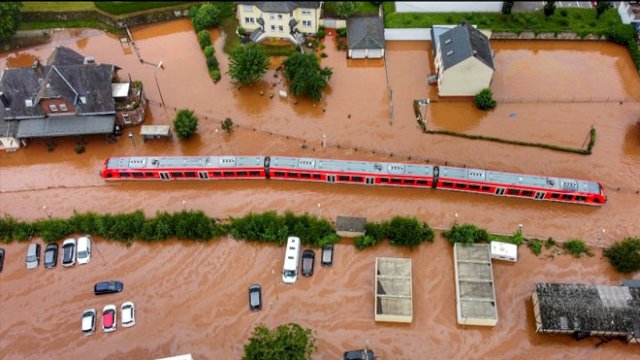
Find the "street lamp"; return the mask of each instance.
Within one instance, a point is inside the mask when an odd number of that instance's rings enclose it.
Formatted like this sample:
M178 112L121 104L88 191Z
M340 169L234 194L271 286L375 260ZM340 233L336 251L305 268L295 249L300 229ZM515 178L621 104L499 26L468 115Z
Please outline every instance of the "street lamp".
M523 226L524 228L523 224L519 224L518 227L520 234L524 233L523 232Z
M43 211L48 218L51 219L52 217L52 212L51 210L47 211L47 206L45 205L43 205Z
M182 200L183 211L184 210L186 210L186 200Z
M321 218L322 216L321 204L319 203L317 204L318 210L318 215L319 213L318 217Z
M135 143L133 131L130 130L128 133L128 136L131 140L134 147L136 146L136 143Z

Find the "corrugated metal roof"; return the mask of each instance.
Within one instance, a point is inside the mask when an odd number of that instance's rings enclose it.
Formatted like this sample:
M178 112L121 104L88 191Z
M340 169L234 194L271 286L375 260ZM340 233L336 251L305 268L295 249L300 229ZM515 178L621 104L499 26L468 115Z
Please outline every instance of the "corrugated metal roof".
M18 126L16 138L54 137L61 136L103 134L108 134L113 132L115 123L115 115L104 115L102 116L58 116L39 119L33 119L21 120Z

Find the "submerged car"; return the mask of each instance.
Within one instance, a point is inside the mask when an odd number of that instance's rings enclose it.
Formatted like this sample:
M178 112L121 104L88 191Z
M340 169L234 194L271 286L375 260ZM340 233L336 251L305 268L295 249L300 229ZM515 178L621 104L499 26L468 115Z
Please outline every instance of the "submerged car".
M123 289L123 283L119 281L115 281L111 280L113 281L105 281L97 283L94 286L94 293L97 295L107 294L121 292Z
M64 267L70 267L74 265L76 261L76 239L70 238L63 241L61 262Z
M315 253L312 249L308 249L303 252L302 259L302 275L305 276L309 276L313 275L314 271Z
M47 268L53 268L57 265L58 251L59 247L57 243L51 243L46 246L46 247L44 255L44 267Z
M102 327L104 332L112 332L116 330L117 324L117 315L116 306L112 304L107 305L103 308L102 321Z
M343 356L343 360L374 360L375 358L373 351L369 350L354 350L350 351L344 352Z
M128 302L123 303L121 306L121 318L122 326L125 327L130 327L135 325L135 306L133 302L128 301Z
M261 286L258 284L254 284L249 287L249 302L250 310L253 311L257 311L261 310L262 306Z
M333 258L334 246L333 244L328 244L323 247L322 251L321 262L321 266L326 267L331 267L333 262Z
M77 251L76 249L77 257L76 255L78 264L87 264L91 259L92 245L92 241L91 236L87 235L82 237L78 238L77 243Z
M96 310L94 309L89 309L85 310L82 316L82 331L84 335L91 335L95 332L96 320L97 315L96 314Z
M26 265L27 269L34 269L38 267L39 266L40 254L40 244L34 243L30 244L29 244L26 257Z

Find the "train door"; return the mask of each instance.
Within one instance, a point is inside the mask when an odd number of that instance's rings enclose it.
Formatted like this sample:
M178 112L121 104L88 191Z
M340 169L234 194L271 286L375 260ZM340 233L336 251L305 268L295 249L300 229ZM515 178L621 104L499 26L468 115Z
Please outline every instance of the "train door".
M327 175L327 182L332 183L334 183L336 179L335 175Z
M505 189L506 188L501 188L499 187L495 189L495 193L496 195L500 195L500 196L504 195Z
M535 196L535 199L538 200L543 200L545 198L546 192L537 192Z
M374 178L372 177L368 177L364 179L366 180L365 181L367 185L373 185L374 183Z
M160 172L159 175L160 173L160 178L163 180L170 180L169 174L166 172Z
M199 172L199 178L203 180L209 179L208 178L208 173L203 171L204 172Z

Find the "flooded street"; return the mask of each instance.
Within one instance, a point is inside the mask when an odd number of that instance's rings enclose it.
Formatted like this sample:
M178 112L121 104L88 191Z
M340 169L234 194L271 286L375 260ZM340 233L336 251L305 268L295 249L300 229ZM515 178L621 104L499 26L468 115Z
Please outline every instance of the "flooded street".
M44 218L43 205L56 217L67 217L74 211L119 212L142 209L148 217L161 210L197 209L217 218L271 210L315 213L334 220L337 215L365 216L371 221L387 220L391 215L415 216L437 228L448 228L455 220L473 223L496 233L512 233L523 223L525 236L562 240L580 238L593 247L603 247L628 236L640 234L640 128L640 80L626 49L608 42L574 41L492 41L497 66L492 86L499 107L489 112L479 112L471 102L433 101L426 110L428 127L581 148L592 125L598 130L593 155L587 156L421 133L411 106L414 99L436 98L438 91L426 84L426 77L434 72L430 42L387 42L386 62L346 60L346 53L337 50L332 36L326 36L322 65L334 68L329 90L321 103L278 97L278 91L287 89L281 72L275 70L283 59L275 59L262 83L237 89L227 76L228 60L222 49L225 35L211 31L223 79L213 84L190 21L181 20L132 29L133 37L144 61L165 64L164 70L140 62L130 47L121 45L118 37L93 30L74 30L57 36L50 44L0 55L0 68L30 66L36 56L45 61L56 45L64 45L101 62L120 66L119 77L141 80L150 103L145 124L170 124L178 108L192 108L201 117L197 136L187 141L142 141L135 127L132 141L124 136L113 145L98 137L87 139L86 152L78 156L74 139L56 140L57 145L51 153L43 141L34 141L16 153L0 153L0 213L27 220ZM499 322L495 329L456 326L454 275L451 245L438 236L434 242L411 251L382 246L359 253L348 239L337 245L333 269L317 268L313 278L302 278L293 286L285 286L280 279L283 248L223 239L204 244L170 242L150 245L137 243L130 247L99 240L91 264L67 269L26 271L23 266L27 244L3 245L8 255L0 279L0 358L93 358L97 355L118 358L153 358L191 352L196 359L238 359L243 353L242 345L257 322L273 327L290 321L315 330L318 348L313 359L336 359L344 350L362 347L366 339L382 359L453 358L472 353L471 358L627 359L638 349L613 341L597 348L597 338L577 342L569 336L535 335L530 299L535 281L617 284L622 278L599 256L577 260L563 255L550 260L521 247L518 264L494 263ZM106 156L189 155L278 155L386 161L445 163L506 171L593 180L604 184L609 201L600 208L438 191L265 181L105 183L97 174ZM414 321L410 326L373 323L374 263L377 255L413 258ZM81 310L129 301L137 304L137 323L133 328L83 337L80 332ZM119 279L126 285L123 293L98 298L91 293L95 281ZM263 311L251 314L247 304L247 287L254 282L263 286ZM230 136L216 130L227 116L239 125ZM327 149L320 146L324 134L327 138ZM607 236L595 243L603 228Z

